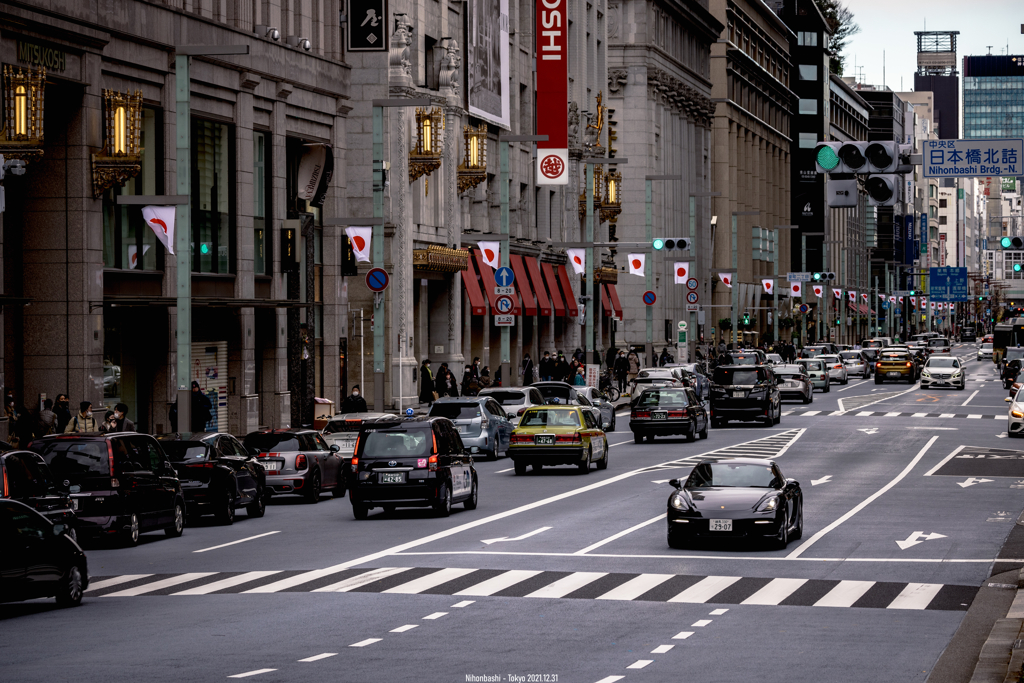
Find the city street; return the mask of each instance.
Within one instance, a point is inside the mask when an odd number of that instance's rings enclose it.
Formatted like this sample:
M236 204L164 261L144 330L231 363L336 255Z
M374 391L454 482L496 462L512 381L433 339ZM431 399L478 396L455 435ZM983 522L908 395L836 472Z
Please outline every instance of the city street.
M442 519L425 510L372 511L368 520L355 521L349 502L324 496L318 506L287 498L272 500L265 517L218 527L209 517L177 539L147 533L136 548L86 547L92 584L80 609L60 610L49 600L2 606L4 681L51 681L56 670L78 681L200 681L247 677L261 682L321 680L462 682L469 676L500 676L492 680L581 682L684 679L690 681L926 681L984 583L993 573L1024 566L1024 557L994 562L1023 508L1024 450L1006 436L1006 395L990 362L976 362L974 344L952 349L968 363L966 390L936 390L857 379L814 397L814 404L787 403L778 427L733 423L692 444L671 437L634 445L626 411L620 410L607 470L581 475L573 468L551 468L517 477L508 458L475 464L480 475L479 508ZM698 457L772 457L804 490L804 535L781 550L721 542L672 551L666 544L667 480L686 476Z

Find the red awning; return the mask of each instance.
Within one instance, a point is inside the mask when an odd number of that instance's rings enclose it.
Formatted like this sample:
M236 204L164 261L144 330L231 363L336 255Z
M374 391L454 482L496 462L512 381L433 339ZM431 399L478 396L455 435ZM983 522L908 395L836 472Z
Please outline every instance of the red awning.
M563 317L566 315L565 306L562 299L555 274L553 265L545 262L541 264L547 289L550 294L554 310L556 316Z
M605 285L601 285L601 299L603 311L606 317L611 317L613 313L612 312L612 308L609 299L607 291L607 287Z
M510 263L515 275L515 285L522 299L522 304L525 315L532 316L537 315L536 300L533 293L521 255L510 254Z
M545 286L541 276L540 267L538 260L534 258L526 257L524 261L533 286L533 290L536 294L539 311L541 316L547 316L551 314L552 306L547 294Z
M496 286L493 269L484 262L481 250L473 250L473 253L486 295L489 302L492 314L497 316L498 312L496 308L497 295L494 290ZM512 312L513 315L521 315L522 311L519 302L518 297L512 296L515 303Z
M611 300L612 307L616 316L620 321L623 320L623 313L620 301L619 301L615 284L607 284L606 287Z
M870 315L874 312L869 308L867 304L858 303L857 305L860 314Z
M566 307L568 315L575 317L579 315L576 301L568 277L567 272L564 265L557 265L555 269L558 276L558 280L562 288L562 293L565 299Z
M462 273L462 282L470 300L472 315L484 315L487 311L487 305L480 290L479 281L471 258L468 269Z

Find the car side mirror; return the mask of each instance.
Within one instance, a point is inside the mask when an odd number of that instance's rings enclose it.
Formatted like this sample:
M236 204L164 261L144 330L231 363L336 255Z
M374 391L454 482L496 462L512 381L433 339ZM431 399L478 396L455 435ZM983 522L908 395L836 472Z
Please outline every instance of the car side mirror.
M330 452L335 453L339 452L340 450L340 446L336 444L331 444L329 448Z
M507 413L506 412L506 417L511 420L516 418L516 414L511 412Z
M786 478L785 481L786 486L796 487L799 486L799 485L798 481L792 478Z
M53 532L54 536L59 536L64 535L67 531L66 525L62 524L54 524L53 528Z
M1006 397L1008 398L1004 398L1004 402L1009 403L1013 402L1011 397Z
M678 479L671 479L668 483L672 486L677 489L681 488L680 480Z

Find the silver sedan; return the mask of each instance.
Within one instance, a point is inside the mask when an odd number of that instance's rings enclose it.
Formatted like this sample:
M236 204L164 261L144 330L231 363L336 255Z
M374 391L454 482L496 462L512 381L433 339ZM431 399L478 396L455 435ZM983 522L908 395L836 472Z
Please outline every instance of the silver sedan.
M839 354L842 360L848 375L857 375L864 379L870 378L871 372L871 366L864 357L861 351L844 351Z
M839 355L833 355L823 354L817 358L825 363L829 373L830 380L838 383L842 385L848 384L849 376L844 363Z

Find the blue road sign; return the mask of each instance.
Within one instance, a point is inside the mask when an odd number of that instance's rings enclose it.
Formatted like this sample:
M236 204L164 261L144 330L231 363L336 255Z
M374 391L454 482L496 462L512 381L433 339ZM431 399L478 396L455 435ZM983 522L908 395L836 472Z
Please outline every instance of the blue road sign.
M657 299L656 294L652 291L646 291L643 295L643 302L649 306L654 305Z
M366 279L366 285L371 291L380 292L386 289L389 283L389 277L386 271L380 268L374 268L367 272Z
M498 312L504 314L510 313L514 307L514 302L511 297L503 295L497 298L495 306Z
M511 268L507 267L500 267L495 272L495 280L498 286L506 287L510 286L514 283L515 277Z
M968 268L954 267L930 267L929 291L930 301L937 302L964 302L969 300L968 283Z
M925 140L923 146L923 174L925 178L940 177L1010 176L1021 175L1024 158L1024 139L1009 139Z

